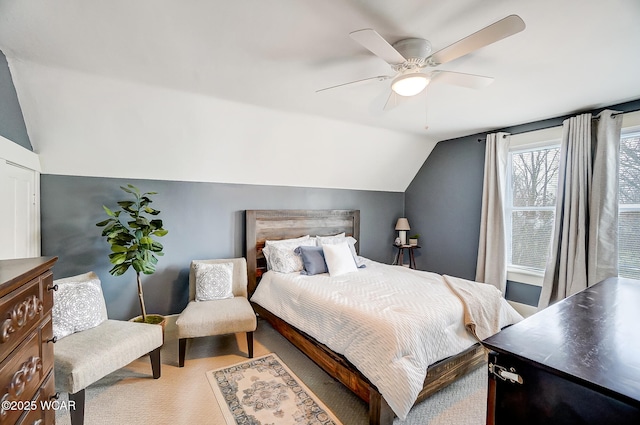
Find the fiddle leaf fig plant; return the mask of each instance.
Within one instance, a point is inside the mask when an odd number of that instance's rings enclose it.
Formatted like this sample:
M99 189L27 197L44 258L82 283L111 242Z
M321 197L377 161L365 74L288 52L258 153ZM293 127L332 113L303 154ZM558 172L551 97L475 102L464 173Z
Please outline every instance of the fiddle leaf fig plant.
M168 231L164 229L162 219L156 218L161 212L149 206L152 202L151 196L158 192L148 192L142 193L135 185L127 184L119 187L133 198L117 202L120 209L114 211L103 205L104 210L109 218L95 225L103 228L102 236L106 238L112 249L108 259L113 266L109 273L115 276L123 275L131 266L135 271L137 283L138 293L143 322L147 322L147 316L141 279L141 273L149 275L155 273L158 256L163 256L163 245L155 239L166 235Z

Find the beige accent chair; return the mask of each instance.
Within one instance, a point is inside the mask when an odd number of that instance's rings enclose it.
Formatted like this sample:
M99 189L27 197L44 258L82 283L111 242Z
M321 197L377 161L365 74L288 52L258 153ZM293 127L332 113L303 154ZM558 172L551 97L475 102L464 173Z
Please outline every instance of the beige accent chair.
M179 341L179 367L183 367L186 353L186 347L187 339L199 337L212 336L235 333L246 332L248 351L248 357L253 358L253 333L257 327L257 319L252 307L248 300L247 287L247 264L245 258L230 259L196 260L191 263L189 278L189 303L176 321ZM194 265L199 262L204 263L233 263L233 275L232 290L234 297L227 299L204 301L195 301L196 283Z
M109 374L125 366L142 356L149 354L151 360L153 379L159 379L161 374L160 349L163 343L163 334L161 326L148 324L114 320L106 320L96 327L72 334L55 342L54 353L55 364L54 369L56 390L69 393L69 400L75 402L75 409L70 407L71 425L82 425L84 421L85 393L85 388Z

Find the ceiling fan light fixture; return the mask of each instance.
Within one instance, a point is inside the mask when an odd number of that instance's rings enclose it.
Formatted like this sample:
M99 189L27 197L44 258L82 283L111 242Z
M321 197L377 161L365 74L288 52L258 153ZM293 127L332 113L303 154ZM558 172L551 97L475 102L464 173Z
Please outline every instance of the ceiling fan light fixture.
M423 73L409 73L398 76L394 79L391 85L392 90L399 95L408 97L416 95L422 91L429 84L430 80L429 76Z

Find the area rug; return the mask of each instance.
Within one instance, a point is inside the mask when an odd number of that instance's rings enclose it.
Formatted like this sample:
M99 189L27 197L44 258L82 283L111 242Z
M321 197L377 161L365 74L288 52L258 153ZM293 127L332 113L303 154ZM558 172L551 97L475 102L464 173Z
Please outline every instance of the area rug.
M226 421L227 425L289 425L342 425L333 414L284 363L276 354L272 353L267 355L248 360L231 366L210 371L206 374Z

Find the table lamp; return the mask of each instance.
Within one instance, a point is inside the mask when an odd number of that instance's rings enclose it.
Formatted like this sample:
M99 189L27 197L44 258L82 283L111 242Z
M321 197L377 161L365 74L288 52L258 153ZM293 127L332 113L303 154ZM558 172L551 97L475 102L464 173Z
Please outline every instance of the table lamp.
M410 227L407 218L399 218L394 229L399 231L399 236L401 244L402 245L406 245L406 231L410 230Z

